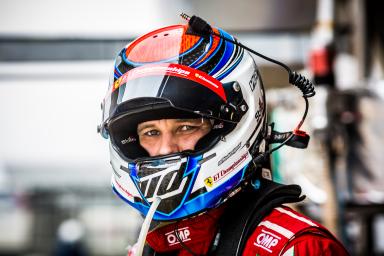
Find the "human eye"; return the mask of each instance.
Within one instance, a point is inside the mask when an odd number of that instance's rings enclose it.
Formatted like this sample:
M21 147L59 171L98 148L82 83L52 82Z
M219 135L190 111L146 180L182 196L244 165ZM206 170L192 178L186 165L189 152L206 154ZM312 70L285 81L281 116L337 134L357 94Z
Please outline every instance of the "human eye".
M143 130L142 135L150 137L157 136L161 133L157 130L153 129L151 130L144 131Z
M196 130L200 127L196 125L186 124L184 124L180 126L178 130L181 132L191 132Z

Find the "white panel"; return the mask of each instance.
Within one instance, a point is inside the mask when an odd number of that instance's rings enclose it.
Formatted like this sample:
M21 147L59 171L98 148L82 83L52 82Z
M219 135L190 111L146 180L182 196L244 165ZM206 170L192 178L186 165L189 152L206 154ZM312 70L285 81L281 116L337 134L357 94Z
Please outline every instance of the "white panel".
M5 64L0 65L0 159L6 163L13 162L22 165L30 162L44 164L51 163L55 165L61 164L88 163L109 163L109 158L107 141L101 138L96 129L101 117L100 103L107 89L109 71L111 63L97 63L86 62L80 63L57 64L53 63L40 64L36 66L32 64L9 65ZM18 71L21 75L10 75Z
M247 31L282 29L307 29L314 24L316 0L244 0L240 1L224 0L147 0L141 1L127 0L9 0L0 0L0 35L8 35L62 37L117 37L130 38L159 27L181 22L180 13L184 12L191 15L195 14L205 19L213 25L221 27L227 30L249 30Z
M47 36L51 37L74 36L84 37L101 36L122 37L126 38L132 37L158 27L172 24L181 20L179 14L184 11L189 12L188 1L170 0L148 0L144 1L122 0L32 0L2 0L0 3L0 34L42 36Z

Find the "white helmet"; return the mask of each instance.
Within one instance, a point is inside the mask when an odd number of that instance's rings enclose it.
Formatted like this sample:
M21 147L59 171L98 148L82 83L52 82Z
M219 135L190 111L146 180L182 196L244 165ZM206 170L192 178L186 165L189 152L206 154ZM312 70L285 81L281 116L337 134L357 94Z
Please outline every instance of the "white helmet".
M100 131L104 137L110 140L111 163L113 168L112 183L113 189L122 199L145 215L156 197L162 199L154 215L154 220L165 221L184 218L218 206L255 171L251 160L265 151L266 123L266 107L264 90L256 63L249 53L242 48L222 38L236 39L221 29L213 29L215 33L220 34L223 38L214 35L202 36L191 34L188 25L175 25L156 30L142 36L126 46L119 54L115 62L114 75L102 105L103 115ZM137 133L137 124L144 121L174 118L202 118L210 119L212 123L212 130L199 141L193 150L152 157L140 146Z

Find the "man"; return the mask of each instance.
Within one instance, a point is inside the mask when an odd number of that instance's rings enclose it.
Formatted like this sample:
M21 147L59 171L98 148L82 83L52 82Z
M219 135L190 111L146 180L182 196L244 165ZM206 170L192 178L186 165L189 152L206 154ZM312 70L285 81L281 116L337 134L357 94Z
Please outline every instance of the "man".
M102 105L103 119L100 129L101 134L110 140L111 163L113 168L112 186L117 195L144 215L151 231L146 235L147 224L143 227L137 248L130 251L130 255L140 255L145 240L144 255L348 255L342 245L321 225L282 205L303 200L300 187L293 185L286 186L272 182L268 159L269 147L273 133L267 122L264 90L257 66L249 52L234 42L234 38L223 30L215 28L203 36L190 25L176 25L155 30L137 39L122 49L115 62L114 74ZM282 143L288 144L292 136Z

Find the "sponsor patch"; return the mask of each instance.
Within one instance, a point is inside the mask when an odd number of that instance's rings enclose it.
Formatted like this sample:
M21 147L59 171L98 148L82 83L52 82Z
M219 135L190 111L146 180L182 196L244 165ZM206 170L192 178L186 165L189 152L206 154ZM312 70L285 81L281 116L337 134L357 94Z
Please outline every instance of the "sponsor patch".
M165 234L169 246L172 246L180 243L179 240L182 242L190 241L191 240L190 236L190 232L189 227L184 227L186 228L181 228L176 230L176 231L169 232Z
M269 252L270 253L272 253L274 247L278 244L281 239L282 238L274 234L263 229L261 233L261 234L258 235L255 242L254 241L254 245L263 249Z

